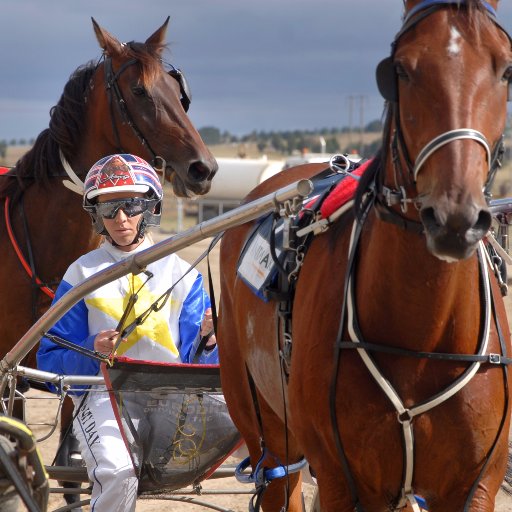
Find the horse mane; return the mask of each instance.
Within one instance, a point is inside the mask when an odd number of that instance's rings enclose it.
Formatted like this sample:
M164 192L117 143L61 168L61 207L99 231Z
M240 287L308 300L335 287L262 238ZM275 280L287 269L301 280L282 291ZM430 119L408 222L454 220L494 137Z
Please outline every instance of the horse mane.
M57 104L51 108L49 127L39 134L32 148L19 159L15 165L15 173L16 179L6 179L0 180L0 197L11 197L14 202L33 180L47 184L49 176L59 174L62 170L62 165L60 160L59 149L68 157L74 153L84 130L86 102L86 90L97 66L94 60L90 62L77 68L70 77Z

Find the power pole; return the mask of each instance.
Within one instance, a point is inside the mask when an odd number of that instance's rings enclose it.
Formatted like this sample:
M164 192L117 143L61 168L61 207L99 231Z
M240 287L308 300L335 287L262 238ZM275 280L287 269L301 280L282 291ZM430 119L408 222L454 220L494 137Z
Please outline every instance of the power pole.
M366 95L361 95L359 96L360 108L360 143L359 154L362 156L364 148L364 111L366 99Z
M350 95L347 97L348 107L349 127L348 125L349 133L348 140L349 150L355 149L351 146L355 143L353 139L354 132L359 131L359 146L358 151L360 155L364 148L364 113L367 96L360 94L358 95ZM359 103L359 129L354 129L354 110L357 103Z
M351 150L352 141L353 121L353 113L354 101L355 97L351 95L347 97L348 103L348 117L349 115L348 124L348 130L349 128L348 136L348 140L349 150Z

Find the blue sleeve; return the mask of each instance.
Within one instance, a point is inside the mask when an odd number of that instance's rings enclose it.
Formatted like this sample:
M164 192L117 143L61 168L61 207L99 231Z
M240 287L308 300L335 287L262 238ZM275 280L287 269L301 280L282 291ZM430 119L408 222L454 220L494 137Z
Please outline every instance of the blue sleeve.
M99 370L99 363L95 360L58 345L46 337L42 337L37 354L38 369L58 374L73 375L96 375ZM90 336L88 329L88 311L85 303L82 299L70 309L49 331L51 333L90 350L94 350L94 335ZM52 305L73 287L63 280L57 290ZM49 385L50 389L55 390L55 386Z
M182 308L179 321L180 337L179 350L181 359L183 363L192 363L200 338L199 333L202 320L206 311L211 305L210 300L203 286L203 278L199 273L184 302ZM199 364L218 364L218 357L217 346L213 350L206 352L204 350L199 359Z

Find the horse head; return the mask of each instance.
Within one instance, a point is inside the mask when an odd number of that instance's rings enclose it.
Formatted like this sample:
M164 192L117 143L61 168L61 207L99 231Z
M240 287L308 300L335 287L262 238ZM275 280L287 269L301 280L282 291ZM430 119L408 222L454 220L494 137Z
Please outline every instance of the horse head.
M98 70L91 84L90 95L96 89L107 92L104 102L103 116L110 116L110 121L97 120L97 125L103 129L105 140L122 152L129 146L131 152L145 158L172 183L174 191L178 196L202 195L209 191L212 179L218 168L217 163L186 114L191 98L189 87L181 71L165 62L162 55L167 46L164 41L169 17L144 43L135 42L121 43L92 19L95 33L103 52L104 60L103 68ZM103 109L97 109L98 116Z
M477 0L468 0L464 2L424 0L420 2L407 2L404 23L393 44L392 56L381 63L377 69L378 87L388 101L388 135L391 145L385 182L402 191L402 208L409 202L416 206L430 253L443 260L454 261L469 257L490 227L492 218L487 203L490 187L502 153L502 135L505 128L507 93L512 70L511 39L495 19L495 5Z

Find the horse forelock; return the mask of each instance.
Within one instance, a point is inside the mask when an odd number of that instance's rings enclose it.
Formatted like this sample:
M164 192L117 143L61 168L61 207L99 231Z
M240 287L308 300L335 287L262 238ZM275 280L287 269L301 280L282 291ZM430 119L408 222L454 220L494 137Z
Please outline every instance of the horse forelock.
M449 21L453 21L464 32L468 30L473 31L476 39L472 42L480 44L481 30L483 26L492 26L493 22L488 15L489 13L483 0L460 0L458 3L449 5L447 3L446 7L452 10L456 15ZM465 13L465 17L458 16L461 12Z
M143 85L147 90L151 90L154 83L162 68L161 55L163 51L167 48L167 44L163 43L157 44L146 44L138 42L130 42L124 46L127 58L135 59L141 64L142 72L141 76Z
M466 18L456 18L453 20L461 31L467 31L469 30L473 32L474 39L472 39L472 44L480 45L482 40L482 35L483 29L495 26L493 20L488 16L488 12L482 0L468 0L465 4L467 14Z

